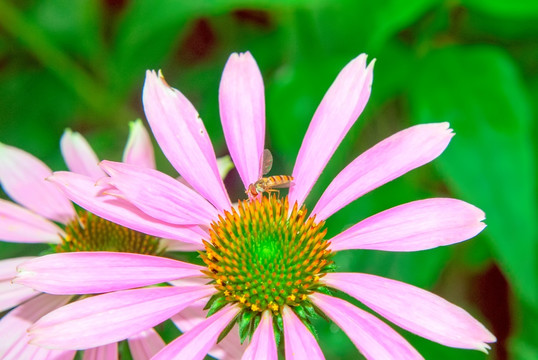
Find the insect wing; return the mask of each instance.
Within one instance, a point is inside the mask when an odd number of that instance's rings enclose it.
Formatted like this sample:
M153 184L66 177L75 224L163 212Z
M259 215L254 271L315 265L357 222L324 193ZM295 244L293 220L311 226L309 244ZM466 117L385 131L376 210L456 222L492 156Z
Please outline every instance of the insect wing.
M261 165L262 174L264 175L268 173L271 170L273 162L273 157L269 149L264 149Z

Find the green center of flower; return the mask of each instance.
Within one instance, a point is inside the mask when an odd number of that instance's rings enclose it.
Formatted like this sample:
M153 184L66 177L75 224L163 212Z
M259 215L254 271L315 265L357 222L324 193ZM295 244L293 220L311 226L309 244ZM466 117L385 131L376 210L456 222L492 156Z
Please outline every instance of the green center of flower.
M161 254L160 241L158 238L135 231L124 227L106 220L91 213L84 211L79 213L78 218L70 222L65 229L65 235L62 242L56 246L56 252L100 251L109 251L156 255Z
M315 222L315 216L307 218L307 212L304 206L298 210L296 205L288 216L289 207L287 198L281 199L274 196L268 197L264 196L261 201L239 201L238 208L226 213L210 226L210 242L204 241L206 252L200 254L208 269L205 273L212 278L218 293L211 298L207 307L213 312L230 303L239 304L243 309L243 313L249 313L248 317L257 316L267 309L278 315L284 304L296 309L310 304L307 296L322 287L319 279L332 269L331 251L327 249L329 244L324 238L326 232L323 222Z

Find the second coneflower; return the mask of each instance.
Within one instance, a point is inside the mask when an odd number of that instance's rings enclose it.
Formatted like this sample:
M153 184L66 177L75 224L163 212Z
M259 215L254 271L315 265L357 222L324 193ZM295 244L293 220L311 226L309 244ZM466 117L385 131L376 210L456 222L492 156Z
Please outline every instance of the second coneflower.
M117 340L166 320L194 302L203 301L209 311L206 319L176 339L155 355L154 359L203 359L211 347L230 331L238 331L240 338L250 340L242 359L278 359L277 343L284 342L286 359L322 359L323 354L315 338L310 320L318 315L330 319L343 329L359 350L369 359L413 359L422 357L405 339L378 318L335 296L337 290L347 293L404 329L447 346L484 350L495 340L493 335L465 311L433 294L404 283L366 274L334 272L333 253L350 249L370 249L390 251L417 251L464 241L474 236L484 228L482 211L462 201L442 198L427 199L401 205L365 219L330 240L326 238L325 220L358 197L439 156L453 135L447 123L418 125L402 131L382 141L358 157L337 175L311 211L302 204L335 150L368 102L373 75L373 63L367 66L365 54L352 61L342 70L318 107L301 146L292 175L293 180L287 198L247 190L251 196L233 207L218 173L214 151L201 119L189 101L154 72L148 72L144 89L144 108L153 132L167 158L192 188L156 170L104 161L101 165L109 176L98 183L104 194L124 198L153 219L156 227L163 223L199 227L206 234L196 239L206 250L201 252L204 265L199 267L201 283L196 282L112 292L67 305L42 318L30 331L33 343L54 348L92 347ZM258 67L250 53L231 55L223 74L220 90L220 106L223 129L230 153L246 190L262 178L265 129L264 86ZM130 284L132 288L170 281L173 277L191 279L192 265L173 260L141 255L107 254L107 261L99 261L103 254L92 253L54 254L20 266L19 282L41 290L60 294L81 287L69 279L90 283L92 292L106 292L111 283L123 281L112 276L106 285L92 280L114 272L119 263L130 269ZM84 185L69 173L56 173L53 179L72 200L106 218L107 209L100 207L101 199L85 196Z

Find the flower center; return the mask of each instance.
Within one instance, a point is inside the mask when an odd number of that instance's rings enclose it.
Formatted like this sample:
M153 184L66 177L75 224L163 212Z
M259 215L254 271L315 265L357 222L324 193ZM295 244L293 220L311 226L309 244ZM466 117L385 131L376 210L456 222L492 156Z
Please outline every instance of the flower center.
M82 211L77 218L69 223L65 228L65 236L60 244L57 245L56 252L100 251L128 252L141 254L158 255L162 252L159 239L155 237L132 230L111 222L86 211Z
M264 197L259 201L239 201L238 208L226 213L210 226L210 242L204 241L206 252L200 254L208 269L204 273L214 279L213 283L218 292L209 301L206 308L210 308L211 314L230 302L243 307L242 316L250 320L268 309L278 316L283 306L287 305L295 309L307 307L312 308L307 296L322 286L318 280L332 269L331 251L327 249L329 244L324 238L326 232L323 221L316 223L315 216L307 218L305 206L298 210L296 205L288 217L288 198Z

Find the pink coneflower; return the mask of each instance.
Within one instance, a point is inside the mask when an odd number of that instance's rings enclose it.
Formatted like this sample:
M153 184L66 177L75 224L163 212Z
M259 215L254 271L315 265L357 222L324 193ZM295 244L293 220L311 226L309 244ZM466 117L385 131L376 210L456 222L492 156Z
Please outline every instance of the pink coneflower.
M208 317L162 349L153 359L202 359L217 341L228 335L235 324L242 340L250 339L242 359L278 359L277 343L284 343L286 359L322 359L323 355L312 331L311 319L319 314L335 322L349 336L360 352L370 359L414 359L422 357L404 338L378 318L337 297L339 291L349 294L397 325L430 340L452 347L485 350L495 337L462 309L428 292L400 282L366 274L335 272L333 253L350 249L370 249L390 251L417 251L464 241L474 236L484 228L484 212L471 205L455 199L435 198L403 204L367 218L331 239L326 239L325 220L358 197L439 156L448 144L453 134L447 123L418 125L402 131L384 140L358 157L337 175L310 212L302 204L338 145L364 108L369 97L373 75L373 62L367 66L365 55L360 55L342 70L318 107L303 142L292 174L293 182L287 197L262 195L241 201L234 208L218 174L214 150L200 118L189 101L154 72L147 73L143 96L145 112L153 132L164 153L192 189L166 175L151 169L107 161L100 164L110 177L98 181L100 196L87 196L87 185L72 173L56 173L53 179L73 201L107 218L108 210L101 205L108 196L126 199L160 224L198 226L206 234L194 240L204 245L206 251L200 252L204 265L196 267L206 279L205 283L180 284L111 292L79 301L56 310L39 320L31 329L32 342L46 347L64 349L91 347L120 339L166 320L193 303L203 301L209 310ZM146 255L82 253L52 255L29 261L20 267L17 282L56 294L84 291L103 294L115 286L137 287L167 282L175 278L191 279L193 264ZM220 108L226 143L246 190L262 177L265 128L264 88L260 71L250 53L232 55L225 68L220 87ZM114 274L120 265L129 268L129 278L125 280ZM152 232L151 224L141 231Z
M68 198L53 184L45 180L53 173L45 164L33 156L17 148L0 144L0 181L6 193L20 205L0 199L0 240L23 243L47 243L56 252L92 251L103 250L129 252L155 255L169 249L192 247L192 243L172 240L163 241L159 238L134 231L105 220L85 211L77 212ZM62 296L42 294L28 287L10 283L16 274L16 266L32 257L6 259L0 262L0 312L14 308L0 320L0 359L71 359L76 355L74 350L51 350L28 344L27 329L42 316L53 310L74 300L73 293ZM98 165L99 160L87 142L80 134L67 130L61 140L61 149L68 168L93 183L105 175ZM154 167L153 149L147 132L139 120L131 124L130 135L122 158L125 163L150 168ZM128 342L134 359L144 359L154 354L164 346L164 342L151 327L130 336ZM84 358L117 358L117 342L86 350ZM128 203L117 200L117 207L123 206L123 214L128 214L133 225L144 221L145 214ZM170 231L178 236L182 236L182 232ZM187 329L193 326L186 326L182 329Z

